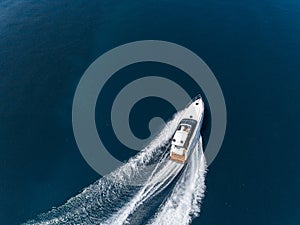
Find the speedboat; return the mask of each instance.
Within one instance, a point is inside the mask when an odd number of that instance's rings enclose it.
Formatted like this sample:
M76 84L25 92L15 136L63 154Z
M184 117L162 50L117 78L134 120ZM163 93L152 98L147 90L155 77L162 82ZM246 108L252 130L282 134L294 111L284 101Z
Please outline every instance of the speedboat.
M172 138L170 152L170 160L184 164L188 159L200 136L200 131L202 124L204 113L204 104L202 100L201 96L197 96L197 97L193 99L191 103L187 105L184 111L183 115L179 124Z

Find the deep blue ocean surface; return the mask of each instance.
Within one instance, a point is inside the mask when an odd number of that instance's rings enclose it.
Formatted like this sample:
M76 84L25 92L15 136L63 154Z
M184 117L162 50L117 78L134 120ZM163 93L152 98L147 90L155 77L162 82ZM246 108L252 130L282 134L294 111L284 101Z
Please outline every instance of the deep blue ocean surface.
M218 225L295 225L300 224L300 155L299 151L300 141L300 63L300 2L296 0L279 0L243 1L231 0L169 1L165 0L127 1L85 1L81 0L25 1L2 0L0 4L0 225L19 224L64 203L100 177L91 169L82 157L75 142L72 127L72 102L77 85L86 68L101 54L119 45L138 40L151 39L170 41L186 47L198 54L213 71L223 91L226 103L228 124L223 146L217 158L209 168L206 181L207 188L200 215L192 224ZM145 74L145 70L168 77L172 73L176 82L188 89L191 96L199 92L180 72L161 64L147 64L129 67L112 78L98 103L105 105L111 104L111 97L127 80L120 73ZM157 114L169 119L175 109L161 100L147 99L147 105L136 106L135 113L147 110L147 118ZM134 152L124 148L107 132L106 141L112 150L111 154L118 156L120 160L127 160ZM110 122L104 108L97 105L96 121L99 127ZM137 121L131 121L133 132L147 138L147 129L141 126L139 117ZM209 128L209 119L205 119L204 144Z

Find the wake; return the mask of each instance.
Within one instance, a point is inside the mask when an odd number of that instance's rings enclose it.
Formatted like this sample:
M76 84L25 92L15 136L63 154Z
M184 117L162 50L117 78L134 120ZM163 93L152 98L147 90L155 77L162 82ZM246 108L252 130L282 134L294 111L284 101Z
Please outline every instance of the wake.
M201 201L204 195L206 166L205 158L203 153L201 136L191 155L189 162L184 165L169 160L168 153L169 141L175 131L184 111L181 111L170 121L153 141L125 164L116 170L100 179L85 189L79 194L69 200L63 205L57 208L53 208L50 212L39 215L37 219L26 222L25 224L99 224L107 225L138 224L164 225L189 224L193 218L199 215Z

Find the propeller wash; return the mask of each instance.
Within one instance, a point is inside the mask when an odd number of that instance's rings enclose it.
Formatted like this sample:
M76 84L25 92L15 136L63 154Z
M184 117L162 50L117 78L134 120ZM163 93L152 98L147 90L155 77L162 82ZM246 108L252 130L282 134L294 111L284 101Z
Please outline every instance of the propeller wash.
M136 225L140 224L159 225L183 225L191 223L192 219L200 214L200 205L204 195L205 187L206 161L203 153L202 142L202 138L200 132L203 116L204 108L202 99L199 97L192 102L182 111L175 114L173 119L169 122L153 141L125 164L116 170L103 177L58 208L54 208L49 212L39 215L37 219L26 222L25 224L92 224L115 225L129 224Z

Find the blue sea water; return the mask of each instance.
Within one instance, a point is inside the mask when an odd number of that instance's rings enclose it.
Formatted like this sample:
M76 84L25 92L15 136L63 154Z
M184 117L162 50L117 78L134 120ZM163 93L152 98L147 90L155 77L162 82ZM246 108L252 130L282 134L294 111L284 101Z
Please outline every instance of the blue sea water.
M5 0L0 2L0 225L19 224L64 203L100 177L91 169L81 156L74 138L71 117L74 92L84 71L97 57L114 47L128 42L147 39L165 40L185 46L195 52L209 65L219 82L226 100L228 125L224 142L218 157L209 168L206 182L207 188L200 217L195 219L192 224L250 225L255 224L279 225L300 223L300 174L300 156L299 151L300 127L299 122L300 72L300 2L296 0L228 1L215 0L191 1L105 1L43 1L17 1ZM152 65L144 64L125 69L123 73L141 74L145 71L158 71L168 77L171 72L182 86L190 87L189 94L194 95L199 91L189 80L173 68L167 68L163 65ZM128 81L117 73L108 86L100 104L110 105L110 93L115 93L122 84ZM162 105L161 117L168 118L174 113L174 108L164 102L149 98L148 117L158 114L151 105ZM132 156L132 150L118 148L120 144L107 133L106 142L113 146L111 153L125 160ZM96 119L99 127L109 122L103 108L98 105ZM140 120L132 122L132 130L147 137L147 129L140 128ZM136 105L136 113L144 108Z

